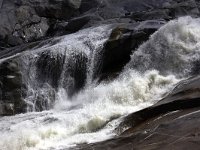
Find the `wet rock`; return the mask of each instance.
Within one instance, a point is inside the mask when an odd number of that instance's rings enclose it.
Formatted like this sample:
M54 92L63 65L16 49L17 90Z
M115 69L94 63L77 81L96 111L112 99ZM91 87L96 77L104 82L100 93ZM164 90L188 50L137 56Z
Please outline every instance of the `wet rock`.
M10 103L4 104L3 102L1 103L0 104L0 116L3 116L14 115L14 104Z
M47 83L43 83L42 85L37 85L39 86L35 88L37 89L34 89L36 93L34 96L33 94L34 98L32 102L34 105L27 104L27 109L30 111L37 111L37 112L51 109L54 105L56 92L54 88L52 88L52 86Z
M68 24L68 22L64 21L54 21L56 20L52 21L50 29L48 31L48 35L51 36L59 36L71 33L71 32L66 31L66 28Z
M38 80L40 85L37 86L43 86L43 84L47 83L51 85L53 87L57 89L60 81L59 80L61 77L62 72L64 68L63 68L65 61L65 55L60 54L56 54L56 56L52 57L53 54L52 53L48 51L45 51L41 53L36 63L36 69L37 67L36 73L37 71L37 80Z
M88 62L89 61L87 56L83 53L79 53L77 54L76 54L68 60L68 62L66 66L64 75L65 77L64 81L63 81L61 86L66 89L67 92L69 96L72 96L78 92L85 86L87 78L88 68L87 66Z
M75 9L76 9L80 8L82 0L68 0L66 1L69 6Z
M1 107L3 111L1 112L5 112L8 109L7 114L11 114L10 113L12 110L12 114L24 112L26 104L25 103L23 100L24 99L26 86L22 83L22 75L19 69L19 64L14 60L10 60L12 61L7 61L1 64L0 67L0 81L1 85L0 87L1 95L0 97ZM10 107L11 105L9 104L12 104L12 108Z
M117 26L113 29L109 39L108 40L105 44L103 50L102 58L101 62L97 62L97 64L101 64L96 70L94 74L94 79L100 76L100 80L108 78L120 72L127 62L129 62L131 53L140 45L147 40L148 40L149 36L159 29L161 26L165 24L165 22L163 21L153 20L151 21L147 21L139 23L135 23L131 24L131 23L115 25Z
M47 51L46 51L39 55L40 56L36 63L36 68L38 84L39 87L43 87L44 85L48 84L56 90L59 88L64 88L68 94L68 96L72 96L76 93L83 88L86 82L87 74L87 68L88 58L82 53L78 54L78 53L73 55L73 57L69 58L66 62L65 58L66 56L62 54L57 54L53 58L51 52Z
M40 41L38 41L30 43L23 44L19 46L8 48L1 51L0 52L0 59L1 59L12 56L13 55L15 55L22 52L34 49L40 48L46 45L50 46L55 45L55 44L60 42L61 39L62 41L62 37L58 38L54 38Z
M199 141L199 135L200 129L198 125L200 114L200 77L198 76L186 80L179 83L171 93L163 99L156 104L150 107L140 111L134 113L127 116L118 127L116 131L120 135L116 137L107 141L91 144L80 145L77 149L93 149L97 150L102 149L114 149L121 150L125 149L130 150L134 149L136 150L145 149L143 150L176 149L190 148L193 149L199 149L199 144L196 142Z
M113 139L95 144L90 144L88 147L86 144L76 149L89 150L98 150L103 149L107 150L111 149L116 150L133 150L131 149L138 150L158 150L162 149L166 150L171 149L175 150L186 149L190 149L199 150L199 134L200 128L199 130L198 124L200 121L199 117L200 117L199 106L198 108L176 111L160 116L160 118L156 118L147 122L139 128L136 129L129 134L123 135L118 138Z

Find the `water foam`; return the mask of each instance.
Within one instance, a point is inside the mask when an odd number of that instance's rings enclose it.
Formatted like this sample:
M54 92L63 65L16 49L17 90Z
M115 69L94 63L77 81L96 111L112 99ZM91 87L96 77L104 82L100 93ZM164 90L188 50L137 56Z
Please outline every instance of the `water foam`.
M143 44L138 50L133 53L131 60L119 77L110 83L102 83L98 85L94 84L89 85L74 97L70 98L67 95L64 89L60 88L57 94L58 99L53 109L52 110L35 113L35 112L8 117L4 117L0 118L0 147L4 150L18 150L25 149L29 150L46 149L58 149L67 148L82 143L89 143L104 140L116 136L113 131L120 121L122 117L131 113L150 106L166 95L180 80L189 76L193 63L193 61L199 59L199 55L200 29L196 26L200 25L200 19L193 19L189 17L185 17L177 20L171 21L150 37L150 40Z
M149 41L140 46L140 48L131 56L131 60L127 66L127 68L133 68L142 71L153 69L159 70L163 74L175 74L180 77L189 76L193 67L194 63L200 59L200 29L199 27L200 23L200 19L194 19L190 17L182 17L178 19L171 21L162 27L155 33L151 36Z
M97 67L94 60L100 59L97 53L100 52L103 47L103 45L110 35L111 29L110 25L103 26L82 30L76 33L54 39L55 41L58 40L59 42L55 44L48 44L43 46L39 48L34 49L21 53L16 59L21 65L21 69L20 69L23 73L23 81L28 87L27 97L26 95L25 101L28 105L27 111L38 111L37 109L38 101L43 101L39 109L40 110L46 110L52 107L52 101L54 104L54 99L58 100L61 98L57 96L55 89L56 88L61 92L63 88L68 93L75 91L75 84L76 80L73 74L77 68L82 71L82 76L85 76L87 84L91 83L93 74L93 72ZM85 78L81 77L79 78ZM64 95L67 96L67 94Z
M65 109L63 105L61 109L58 103L53 110L39 113L31 113L14 116L9 118L5 117L1 118L0 124L1 130L1 137L0 146L6 150L15 149L41 149L56 148L54 149L65 148L80 143L93 142L107 139L114 135L113 130L119 122L119 117L152 105L157 100L161 98L169 89L173 87L172 85L178 81L174 76L162 76L155 70L146 72L145 75L136 72L132 70L126 72L113 82L108 84L104 83L94 87L94 86L89 87L72 99L73 103L73 109L70 109L69 104Z

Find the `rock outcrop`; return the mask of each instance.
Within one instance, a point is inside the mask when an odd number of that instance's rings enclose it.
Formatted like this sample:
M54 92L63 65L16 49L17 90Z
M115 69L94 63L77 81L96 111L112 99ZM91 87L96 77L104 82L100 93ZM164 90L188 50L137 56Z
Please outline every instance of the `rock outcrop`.
M151 20L158 20L162 19L167 21L181 16L189 15L195 17L199 16L199 1L193 0L186 0L182 1L176 0L163 0L158 2L153 0L144 0L140 1L136 0L126 0L122 1L118 0L57 0L50 1L46 0L43 1L39 0L17 0L13 1L9 0L0 0L0 15L1 19L0 24L0 49L5 49L6 47L10 47L18 45L29 42L35 41L54 36L63 35L75 32L83 28L94 26L102 24L115 23L119 23L140 21Z

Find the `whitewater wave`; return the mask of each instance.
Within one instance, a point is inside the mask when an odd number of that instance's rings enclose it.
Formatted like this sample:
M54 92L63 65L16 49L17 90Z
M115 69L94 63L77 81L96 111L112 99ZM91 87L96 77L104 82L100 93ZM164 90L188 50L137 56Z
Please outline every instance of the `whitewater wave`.
M200 23L200 19L194 19L190 17L182 17L178 19L171 21L162 27L155 33L151 36L149 40L139 47L137 51L133 53L131 57L131 61L127 64L127 68L133 68L142 72L150 69L154 69L159 70L161 74L173 74L180 77L190 76L195 63L200 60L200 29L199 27Z
M178 80L173 76L161 76L156 70L149 71L143 75L131 70L129 70L113 82L109 84L101 84L95 87L89 87L80 93L71 100L71 104L63 105L63 101L58 101L53 110L44 112L23 114L10 117L4 117L0 119L1 136L0 147L6 150L17 149L15 150L28 149L47 149L52 148L57 149L69 147L79 143L94 142L107 139L114 136L113 130L117 127L121 116L150 106L163 96L167 91L171 89Z
M86 143L90 143L108 139L116 135L115 134L114 130L124 116L152 105L163 97L181 80L190 76L195 62L199 60L200 28L198 27L200 24L200 19L194 19L190 17L185 17L171 21L160 29L150 37L150 39L138 48L131 56L131 60L117 79L109 83L102 83L98 85L92 83L86 86L83 90L73 97L69 97L65 90L61 86L56 94L57 99L52 110L40 112L34 112L8 117L4 117L0 118L0 147L4 150L18 150L25 149L29 150L46 149L57 149L68 148L77 144Z

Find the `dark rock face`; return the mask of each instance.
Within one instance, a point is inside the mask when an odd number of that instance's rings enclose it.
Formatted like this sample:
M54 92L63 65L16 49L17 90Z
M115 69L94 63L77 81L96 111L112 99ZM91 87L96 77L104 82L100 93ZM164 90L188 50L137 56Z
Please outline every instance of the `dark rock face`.
M79 91L85 84L87 76L87 65L88 59L84 54L80 53L81 54L76 54L66 62L65 57L67 56L58 53L56 57L52 57L50 51L46 51L39 55L40 56L36 63L37 73L37 79L40 85L42 86L47 83L52 87L56 89L56 90L60 87L61 87L67 90L68 95L71 96L75 93Z
M0 50L7 47L19 45L23 43L31 42L52 36L61 35L72 33L84 28L102 24L131 22L149 20L157 20L159 19L168 20L182 16L189 15L195 17L199 17L199 2L195 0L186 0L182 1L176 0L163 0L159 1L151 0L144 0L140 1L136 0L126 0L122 1L118 0L54 0L50 1L46 0L17 0L13 1L9 0L0 0L0 15L1 19L0 24Z
M88 67L87 69L88 57L81 53L78 54L75 54L74 59L75 57L75 61L72 57L68 62L66 69L65 67L65 71L64 75L66 80L63 81L62 86L63 88L67 89L67 92L69 96L72 96L83 88L86 82L87 76Z
M122 70L125 65L129 62L131 53L138 48L139 44L140 45L147 40L151 34L158 30L161 26L165 24L167 22L162 21L153 20L149 21L146 21L138 23L134 23L130 24L131 23L116 25L116 26L112 31L110 37L106 43L105 42L104 48L102 54L102 58L101 62L96 62L100 64L101 64L94 75L94 78L99 77L100 77L100 81L102 79L106 79L112 76L114 76Z
M120 136L113 139L107 141L94 144L87 145L83 145L76 149L93 149L97 150L102 149L114 149L121 150L125 149L130 150L134 149L138 150L142 149L146 150L165 149L181 149L186 148L199 149L199 145L195 142L199 140L199 135L200 129L198 125L200 121L199 117L200 113L199 109L200 107L200 78L199 76L186 80L180 83L169 95L159 102L151 107L145 109L132 114L126 117L116 130L120 135Z
M10 61L4 62L0 67L0 103L2 103L1 107L3 107L2 110L2 112L0 114L8 115L12 113L13 114L26 111L24 109L26 104L25 103L23 100L24 96L25 97L24 93L25 94L26 87L22 82L22 75L18 67L20 65L16 62L18 61L11 60Z
M47 36L47 32L49 29L51 24L51 20L55 19L60 20L66 20L73 16L76 12L76 10L80 7L81 3L81 0L77 0L73 1L72 0L62 1L58 0L50 1L47 0L43 1L36 1L38 0L32 1L21 0L13 1L8 1L2 0L1 3L0 12L0 16L2 19L0 22L0 38L3 42L1 44L1 49L8 46L14 46L33 41L38 40Z
M59 81L63 68L64 70L63 65L65 60L65 56L64 56L57 54L57 58L56 60L53 56L52 58L51 55L48 51L46 53L46 51L41 53L39 58L36 63L36 69L37 67L36 73L37 71L37 77L41 85L48 83L55 88L58 88Z

